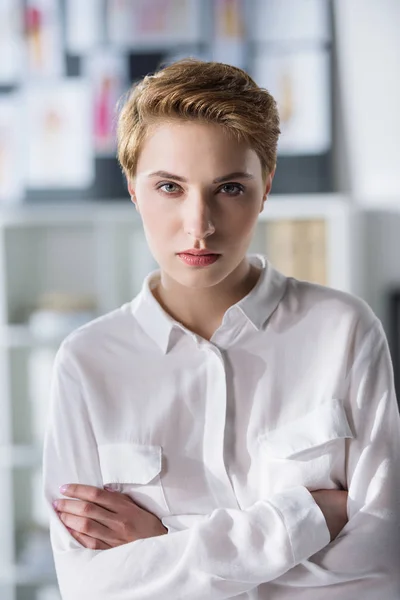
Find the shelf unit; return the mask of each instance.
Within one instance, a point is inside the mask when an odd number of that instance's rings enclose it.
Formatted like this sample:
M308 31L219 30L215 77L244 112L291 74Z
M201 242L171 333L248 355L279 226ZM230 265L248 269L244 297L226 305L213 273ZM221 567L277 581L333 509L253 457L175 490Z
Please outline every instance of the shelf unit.
M338 194L319 194L315 195L280 196L267 202L263 211L260 216L260 222L287 219L301 220L318 219L325 219L327 227L327 260L328 282L329 286L358 295L362 293L363 287L359 258L363 235L362 217L360 212L345 196ZM253 246L255 251L262 250L262 242ZM259 239L256 233L255 240Z
M130 300L139 290L144 276L151 270L157 267L147 247L139 216L130 201L126 200L62 205L28 205L0 210L0 467L2 486L0 498L0 600L30 600L38 598L35 593L44 583L56 583L54 571L42 573L20 563L24 533L34 526L33 501L33 478L41 469L42 446L33 429L32 404L29 399L28 363L32 354L41 348L57 349L62 339L38 340L31 332L27 318L39 295L49 291L89 294L95 298L96 314L103 314ZM357 270L354 225L359 216L356 209L342 196L332 194L323 196L271 197L260 215L250 252L265 252L265 224L272 220L287 219L325 219L327 224L328 270L330 286L353 293L359 292L354 287L354 274Z

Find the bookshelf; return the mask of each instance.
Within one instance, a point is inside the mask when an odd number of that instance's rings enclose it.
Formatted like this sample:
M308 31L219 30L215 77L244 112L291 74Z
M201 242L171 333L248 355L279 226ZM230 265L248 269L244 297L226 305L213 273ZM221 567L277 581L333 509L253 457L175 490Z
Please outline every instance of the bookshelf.
M46 378L39 384L30 378L46 365L51 370L51 359L63 338L62 332L37 337L29 317L38 300L45 293L81 294L92 299L94 304L93 316L107 312L128 301L139 291L143 277L156 266L146 244L139 216L128 199L98 203L79 203L64 205L28 205L0 210L0 412L0 465L2 488L0 499L0 596L2 600L54 600L58 597L44 510L40 496L40 475L42 452L41 437L46 406L44 400L36 406L32 387L46 395ZM354 259L357 254L352 224L358 213L343 196L331 195L270 198L260 216L250 251L266 253L266 227L283 220L324 222L326 235L326 269L328 285L354 293ZM31 564L23 560L28 547L35 559Z
M260 214L260 223L270 224L285 221L305 222L316 221L322 221L325 225L325 256L320 258L326 261L325 269L326 273L326 284L332 287L358 295L362 293L363 287L359 255L362 242L363 231L361 215L355 205L351 204L345 196L338 194L315 194L311 195L279 195L279 199L273 199L266 203L264 211ZM258 226L251 249L268 253L265 237L265 230Z

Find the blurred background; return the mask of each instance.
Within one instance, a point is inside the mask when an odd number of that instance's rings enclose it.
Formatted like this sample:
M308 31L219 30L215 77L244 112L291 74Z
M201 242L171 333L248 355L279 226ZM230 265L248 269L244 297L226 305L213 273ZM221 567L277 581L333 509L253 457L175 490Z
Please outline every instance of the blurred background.
M59 600L48 532L48 518L41 494L41 453L48 408L48 391L54 355L62 339L81 324L130 300L139 291L143 277L156 266L148 250L137 214L133 209L116 156L115 134L116 104L133 82L163 65L187 55L241 66L277 99L282 127L273 192L260 218L251 250L266 253L274 265L288 275L338 288L362 297L382 320L389 340L397 384L400 391L400 6L399 0L0 0L0 559L0 600Z

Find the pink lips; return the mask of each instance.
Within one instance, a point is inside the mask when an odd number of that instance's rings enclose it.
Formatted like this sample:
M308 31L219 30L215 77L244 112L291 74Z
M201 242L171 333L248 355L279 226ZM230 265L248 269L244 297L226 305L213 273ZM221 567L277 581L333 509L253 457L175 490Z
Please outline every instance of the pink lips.
M220 256L219 254L208 253L194 254L186 252L178 254L179 258L186 264L190 266L204 267L212 264L217 261Z

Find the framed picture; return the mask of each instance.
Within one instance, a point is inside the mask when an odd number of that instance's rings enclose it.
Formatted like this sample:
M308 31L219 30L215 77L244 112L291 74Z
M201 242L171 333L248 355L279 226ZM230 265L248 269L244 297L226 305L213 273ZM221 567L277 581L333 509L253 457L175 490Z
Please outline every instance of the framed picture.
M262 50L256 52L252 74L257 84L266 89L273 95L277 102L281 121L281 134L278 145L278 155L299 155L322 154L330 150L331 144L331 98L330 75L330 55L328 50L323 48L309 48L296 51L292 47L288 49L267 52Z
M8 204L18 202L22 199L24 193L25 173L25 164L22 157L22 151L23 131L21 124L22 107L19 95L15 93L0 96L0 204Z
M13 85L19 82L22 74L23 46L23 12L21 0L0 0L0 85Z
M276 43L316 42L321 43L329 42L331 38L330 25L330 0L254 0L253 13L254 17L253 40L257 42Z
M25 11L25 33L27 64L27 75L33 78L40 77L53 77L62 76L65 72L64 48L63 44L61 20L61 9L60 0L26 0Z
M27 163L27 184L30 189L85 188L94 182L94 162L90 84L82 78L67 78L29 86L25 91Z
M82 54L93 49L101 44L103 40L104 14L104 9L103 0L67 0L65 7L66 39L66 48L72 54Z
M201 8L204 3L197 0L107 0L107 26L108 38L113 44L130 49L151 48L162 48L184 44L196 44L200 42L202 37L201 24Z
M213 48L213 60L236 66L240 68L246 68L247 57L245 37L246 35L246 23L245 0L213 0L213 21L214 25Z
M94 142L94 150L97 156L115 156L116 150L116 136L117 106L123 95L127 90L129 85L128 66L127 56L117 51L107 48L95 50L84 59L84 72L92 88L92 127Z

